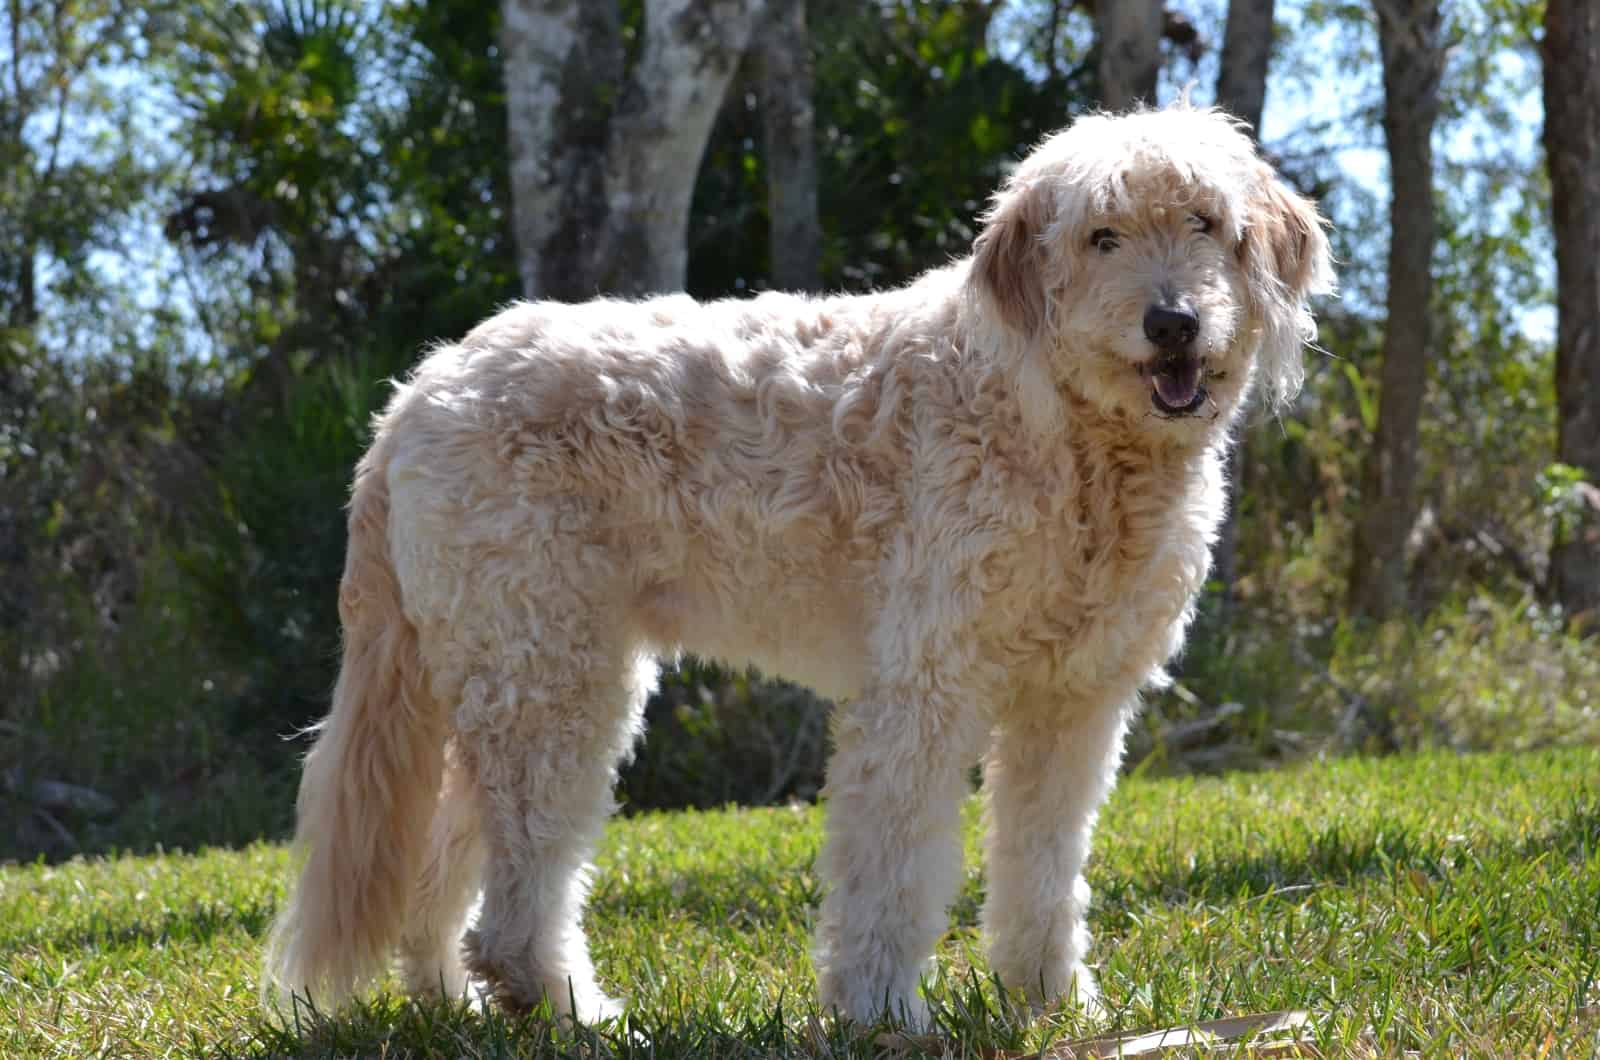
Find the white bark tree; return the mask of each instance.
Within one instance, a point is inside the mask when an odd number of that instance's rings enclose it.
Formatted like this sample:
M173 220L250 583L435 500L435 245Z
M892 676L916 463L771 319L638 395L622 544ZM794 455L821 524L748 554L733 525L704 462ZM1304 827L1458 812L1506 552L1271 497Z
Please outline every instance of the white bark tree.
M577 301L602 293L633 295L682 289L686 273L688 220L694 184L713 122L765 4L763 0L644 0L642 40L631 63L617 0L503 0L501 39L505 72L515 234L520 275L525 296Z

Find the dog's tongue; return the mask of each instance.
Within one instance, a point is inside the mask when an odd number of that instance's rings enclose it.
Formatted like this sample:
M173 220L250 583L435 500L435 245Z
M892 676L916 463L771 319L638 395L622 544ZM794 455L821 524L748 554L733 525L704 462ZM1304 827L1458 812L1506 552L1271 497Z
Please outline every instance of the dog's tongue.
M1184 408L1193 403L1197 397L1201 376L1201 361L1197 358L1186 357L1169 359L1158 364L1152 376L1156 391L1162 403L1172 409Z

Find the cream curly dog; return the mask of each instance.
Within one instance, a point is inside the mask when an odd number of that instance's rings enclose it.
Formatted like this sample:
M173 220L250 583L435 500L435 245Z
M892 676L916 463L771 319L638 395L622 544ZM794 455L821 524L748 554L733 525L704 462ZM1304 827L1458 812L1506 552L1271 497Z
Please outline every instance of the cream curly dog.
M661 659L686 650L800 680L837 701L815 959L822 1005L864 1022L886 1011L919 1017L918 985L961 875L958 818L970 765L984 761L988 812L986 934L993 970L1041 1004L1070 993L1092 1005L1083 867L1098 809L1114 781L1128 718L1182 641L1224 502L1220 468L1239 405L1252 385L1280 403L1302 382L1301 344L1314 332L1306 298L1331 287L1329 252L1316 209L1282 184L1230 118L1181 106L1120 117L1088 116L1038 146L998 192L971 256L882 294L812 298L776 294L700 305L686 297L513 306L427 358L394 396L356 473L340 607L346 644L332 709L307 760L297 809L304 868L271 942L268 982L334 1004L383 971L397 951L410 990L461 992L472 975L505 1005L553 1004L588 1020L616 1010L599 986L580 924L590 858ZM462 939L468 908L482 887L481 913Z

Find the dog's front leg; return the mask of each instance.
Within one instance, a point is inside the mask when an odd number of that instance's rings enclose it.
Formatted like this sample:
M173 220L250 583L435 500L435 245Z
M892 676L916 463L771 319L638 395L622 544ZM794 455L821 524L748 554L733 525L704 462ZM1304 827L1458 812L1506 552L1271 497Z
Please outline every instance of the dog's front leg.
M829 888L820 909L815 952L821 1006L865 1024L886 1013L919 1028L927 1023L927 1009L917 993L919 976L947 922L947 909L961 873L960 806L969 789L965 771L979 755L978 740L959 733L976 727L936 713L936 707L890 705L875 697L841 706L834 728L836 746L827 781L828 837L818 865ZM970 716L971 703L960 707Z
M992 968L1006 985L1022 988L1038 1009L1061 997L1099 1014L1099 999L1095 979L1084 963L1089 940L1085 917L1090 892L1082 873L1098 811L1115 781L1130 709L1120 704L1022 699L999 726L985 767L987 894L982 920Z

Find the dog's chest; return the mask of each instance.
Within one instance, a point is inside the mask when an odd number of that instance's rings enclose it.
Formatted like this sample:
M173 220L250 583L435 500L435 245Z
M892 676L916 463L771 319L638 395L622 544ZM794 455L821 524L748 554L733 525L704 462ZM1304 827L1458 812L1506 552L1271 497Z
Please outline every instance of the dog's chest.
M1220 479L1206 461L1168 468L1112 452L1064 464L1040 499L1041 520L1019 539L997 616L1008 622L1007 642L1015 673L1028 685L1089 689L1142 683L1180 647L1184 628L1209 566L1209 542L1221 512Z

